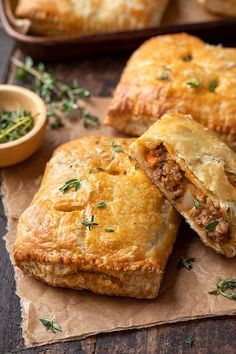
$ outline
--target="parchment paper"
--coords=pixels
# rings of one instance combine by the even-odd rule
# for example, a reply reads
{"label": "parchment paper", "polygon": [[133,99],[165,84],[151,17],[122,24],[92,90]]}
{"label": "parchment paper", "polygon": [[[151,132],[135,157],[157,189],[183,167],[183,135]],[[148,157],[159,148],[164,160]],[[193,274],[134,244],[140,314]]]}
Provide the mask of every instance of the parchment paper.
{"label": "parchment paper", "polygon": [[[15,273],[17,293],[21,300],[23,323],[22,321],[23,334],[27,346],[35,346],[65,340],[79,339],[96,333],[152,326],[158,324],[167,323],[211,316],[230,315],[236,314],[236,302],[220,296],[209,295],[208,291],[213,288],[220,277],[236,277],[236,259],[227,259],[202,245],[197,236],[187,225],[183,223],[167,267],[159,296],[154,300],[140,300],[102,296],[96,295],[91,293],[50,287],[23,274],[19,269],[15,268]],[[42,148],[33,156],[25,162],[3,171],[3,184],[4,202],[9,221],[9,231],[6,237],[7,248],[11,253],[11,248],[15,238],[17,219],[21,213],[29,204],[39,185],[45,165],[55,147],[66,141],[85,135],[99,134],[114,135],[114,131],[107,127],[84,129],[81,123],[68,123],[62,130],[48,130]],[[92,99],[88,105],[89,110],[100,117],[104,117],[109,99]],[[54,319],[62,326],[62,331],[55,334],[46,330],[38,319],[45,317]],[[181,256],[185,257],[196,257],[192,270],[182,269],[178,271],[176,265]]]}

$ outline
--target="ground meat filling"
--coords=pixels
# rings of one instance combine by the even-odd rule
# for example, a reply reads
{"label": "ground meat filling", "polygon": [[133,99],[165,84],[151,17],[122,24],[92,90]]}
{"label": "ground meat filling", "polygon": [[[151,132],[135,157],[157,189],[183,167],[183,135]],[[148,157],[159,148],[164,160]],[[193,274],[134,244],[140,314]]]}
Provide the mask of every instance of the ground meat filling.
{"label": "ground meat filling", "polygon": [[203,229],[207,237],[214,239],[214,241],[221,243],[227,242],[230,238],[229,233],[229,223],[223,215],[220,209],[214,206],[209,196],[207,196],[198,191],[196,188],[185,175],[178,164],[170,157],[165,147],[161,143],[155,150],[147,151],[146,154],[146,160],[149,166],[153,169],[154,173],[153,177],[157,184],[161,184],[163,188],[171,193],[176,203],[181,203],[181,200],[187,188],[186,187],[191,185],[191,189],[193,194],[193,202],[188,212],[191,217],[195,219],[196,224]]}

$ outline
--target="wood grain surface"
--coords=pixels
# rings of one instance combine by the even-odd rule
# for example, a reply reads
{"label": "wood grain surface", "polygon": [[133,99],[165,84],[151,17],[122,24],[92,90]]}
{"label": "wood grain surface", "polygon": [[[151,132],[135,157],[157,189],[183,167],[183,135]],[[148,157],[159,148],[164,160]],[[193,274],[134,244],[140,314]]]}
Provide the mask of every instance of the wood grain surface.
{"label": "wood grain surface", "polygon": [[[50,345],[26,350],[21,335],[20,324],[21,320],[19,299],[15,294],[15,284],[12,266],[5,248],[3,237],[6,231],[6,219],[1,203],[0,205],[0,354],[9,353],[30,354],[34,353],[57,354],[71,353],[86,354],[111,354],[152,354],[203,353],[230,354],[236,353],[236,341],[235,337],[236,323],[234,317],[225,317],[193,321],[153,327],[148,329],[134,330],[97,335],[83,340]],[[126,61],[127,57],[117,55],[112,57],[99,57],[95,59],[55,64],[49,67],[61,78],[69,82],[72,78],[77,78],[80,83],[92,91],[93,95],[107,96],[111,95]],[[10,49],[13,44],[0,32],[0,83],[4,81],[8,65]],[[195,340],[194,346],[190,347],[184,343],[184,339],[189,336],[193,336]],[[7,80],[12,80],[10,75]]]}

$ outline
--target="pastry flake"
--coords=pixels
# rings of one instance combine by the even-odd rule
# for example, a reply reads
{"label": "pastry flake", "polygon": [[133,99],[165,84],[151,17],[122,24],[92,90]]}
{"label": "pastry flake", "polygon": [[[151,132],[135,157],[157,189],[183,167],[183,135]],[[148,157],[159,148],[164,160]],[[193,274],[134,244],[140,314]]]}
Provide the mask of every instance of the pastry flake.
{"label": "pastry flake", "polygon": [[15,264],[28,274],[53,286],[73,288],[80,290],[86,289],[101,294],[133,297],[138,298],[153,298],[157,296],[165,266],[177,234],[180,218],[175,210],[150,181],[142,170],[136,166],[136,162],[129,153],[129,147],[133,139],[123,139],[103,137],[89,137],[67,143],[58,148],[47,165],[42,184],[31,204],[20,217],[14,251]]}
{"label": "pastry flake", "polygon": [[218,252],[232,258],[236,253],[236,154],[212,132],[188,116],[177,113],[171,113],[165,115],[136,140],[132,147],[134,155],[139,163],[150,178],[183,216],[190,225],[199,235],[204,244],[211,247]]}
{"label": "pastry flake", "polygon": [[38,34],[49,36],[60,35],[74,35],[78,36],[95,33],[122,31],[154,27],[160,24],[161,19],[167,5],[168,0],[131,0],[133,1],[119,0],[114,1],[108,0],[50,0],[35,0],[30,2],[27,0],[19,0],[15,14],[17,18],[25,18],[31,21],[31,32]]}
{"label": "pastry flake", "polygon": [[185,114],[191,114],[194,119],[218,133],[227,144],[236,150],[236,93],[235,88],[236,66],[236,49],[226,48],[206,44],[198,38],[184,33],[169,35],[164,35],[152,38],[144,43],[131,57],[124,70],[120,81],[115,91],[113,99],[109,108],[106,122],[122,132],[139,137],[151,125],[164,114],[170,112],[177,112]]}

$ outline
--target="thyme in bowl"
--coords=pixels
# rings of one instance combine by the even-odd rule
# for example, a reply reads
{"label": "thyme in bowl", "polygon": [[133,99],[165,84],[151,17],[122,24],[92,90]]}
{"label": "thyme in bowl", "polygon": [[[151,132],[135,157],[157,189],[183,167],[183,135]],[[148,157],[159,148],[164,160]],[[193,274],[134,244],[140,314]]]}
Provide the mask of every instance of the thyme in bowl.
{"label": "thyme in bowl", "polygon": [[74,118],[76,112],[78,113],[80,118],[83,122],[85,128],[91,125],[99,125],[99,119],[91,114],[79,105],[79,99],[84,100],[90,97],[92,93],[80,86],[75,81],[70,85],[60,81],[51,73],[47,71],[43,63],[39,63],[35,66],[31,57],[26,57],[25,62],[22,62],[14,57],[12,60],[13,64],[17,67],[16,78],[20,80],[30,78],[34,80],[31,83],[32,89],[44,100],[47,105],[48,111],[48,121],[50,126],[55,129],[63,126],[62,117],[61,113],[70,118]]}
{"label": "thyme in bowl", "polygon": [[17,111],[5,111],[0,114],[0,144],[7,143],[18,139],[22,137],[32,130],[32,129],[34,125],[34,121],[33,117],[31,113],[21,109]]}

